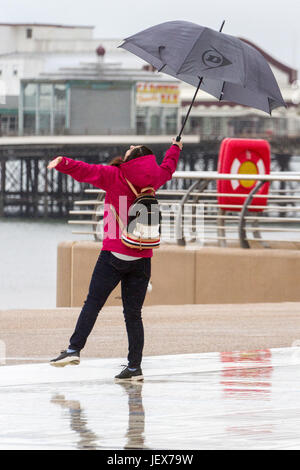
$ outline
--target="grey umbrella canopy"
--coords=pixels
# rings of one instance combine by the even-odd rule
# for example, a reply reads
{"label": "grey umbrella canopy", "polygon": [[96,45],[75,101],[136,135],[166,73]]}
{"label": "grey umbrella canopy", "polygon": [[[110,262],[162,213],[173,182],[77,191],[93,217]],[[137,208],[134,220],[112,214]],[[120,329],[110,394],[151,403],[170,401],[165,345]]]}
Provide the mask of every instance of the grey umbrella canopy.
{"label": "grey umbrella canopy", "polygon": [[124,48],[144,60],[158,70],[194,86],[202,89],[218,99],[237,103],[255,108],[271,114],[272,110],[281,106],[286,106],[273,73],[267,61],[259,51],[237,38],[194,23],[183,21],[171,21],[151,27],[125,39],[119,47]]}

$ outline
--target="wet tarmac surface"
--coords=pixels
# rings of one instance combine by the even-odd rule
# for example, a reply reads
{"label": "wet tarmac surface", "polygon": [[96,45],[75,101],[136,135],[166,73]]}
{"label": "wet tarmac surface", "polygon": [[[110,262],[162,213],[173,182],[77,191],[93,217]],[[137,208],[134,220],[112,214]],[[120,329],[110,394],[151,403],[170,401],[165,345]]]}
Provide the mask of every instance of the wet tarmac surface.
{"label": "wet tarmac surface", "polygon": [[174,449],[300,449],[300,348],[269,349],[254,351],[144,357],[143,363],[144,383],[114,383],[113,376],[120,371],[120,359],[84,359],[79,366],[71,366],[59,369],[51,367],[47,364],[31,364],[0,367],[0,449]]}

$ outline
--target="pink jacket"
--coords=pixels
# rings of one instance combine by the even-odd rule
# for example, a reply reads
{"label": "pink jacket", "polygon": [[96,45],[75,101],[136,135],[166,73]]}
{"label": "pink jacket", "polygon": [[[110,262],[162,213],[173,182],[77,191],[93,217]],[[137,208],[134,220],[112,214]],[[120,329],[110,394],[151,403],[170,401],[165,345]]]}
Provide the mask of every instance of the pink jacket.
{"label": "pink jacket", "polygon": [[[176,169],[180,153],[180,148],[176,145],[172,145],[167,151],[161,165],[157,165],[155,155],[147,155],[122,163],[120,167],[100,164],[90,164],[65,157],[62,160],[55,168],[59,171],[69,175],[79,182],[89,183],[98,188],[103,189],[106,193],[104,204],[104,236],[102,250],[114,251],[119,253],[133,256],[150,257],[154,254],[152,249],[137,250],[126,246],[120,240],[121,230],[118,226],[110,207],[110,203],[114,206],[117,212],[121,217],[125,226],[127,223],[127,211],[124,219],[124,199],[127,204],[127,210],[136,198],[126,182],[125,177],[131,182],[138,191],[144,187],[151,186],[156,190],[165,184],[172,176]],[[110,230],[112,226],[115,230]]]}

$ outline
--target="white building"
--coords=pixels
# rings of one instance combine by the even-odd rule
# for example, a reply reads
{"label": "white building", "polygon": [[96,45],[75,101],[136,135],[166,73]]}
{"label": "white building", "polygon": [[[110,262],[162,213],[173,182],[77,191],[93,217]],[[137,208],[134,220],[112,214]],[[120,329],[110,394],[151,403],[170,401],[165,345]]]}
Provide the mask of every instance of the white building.
{"label": "white building", "polygon": [[0,123],[0,133],[4,135],[15,134],[18,128],[18,99],[20,92],[20,83],[22,79],[36,77],[48,70],[56,69],[59,64],[73,63],[81,59],[85,55],[91,55],[93,36],[93,27],[70,27],[55,25],[29,24],[0,24]]}
{"label": "white building", "polygon": [[93,27],[69,26],[34,24],[0,24],[0,68],[1,80],[4,81],[6,89],[6,96],[17,96],[19,93],[20,79],[25,78],[36,78],[41,73],[55,70],[60,66],[72,65],[77,63],[81,60],[89,59],[95,56],[95,50],[100,42],[93,38]]}
{"label": "white building", "polygon": [[[103,56],[96,56],[95,51],[101,45],[105,50],[105,64],[121,64],[126,70],[131,68],[139,70],[145,66],[145,62],[126,51],[116,47],[121,43],[121,39],[97,39],[93,37],[93,26],[72,26],[41,24],[0,24],[0,135],[15,134],[18,128],[18,111],[21,80],[37,79],[48,76],[53,76],[61,70],[80,68],[86,64],[103,60]],[[252,109],[219,101],[204,92],[200,91],[184,133],[198,133],[203,137],[250,135],[265,135],[278,134],[294,136],[300,134],[300,124],[299,107],[296,102],[297,91],[294,86],[297,81],[297,71],[283,64],[260,49],[256,45],[249,43],[254,47],[258,48],[268,61],[279,84],[283,97],[288,105],[288,109],[280,108],[274,111],[271,120],[265,113]],[[181,103],[180,116],[184,117],[195,90],[191,85],[180,83]]]}

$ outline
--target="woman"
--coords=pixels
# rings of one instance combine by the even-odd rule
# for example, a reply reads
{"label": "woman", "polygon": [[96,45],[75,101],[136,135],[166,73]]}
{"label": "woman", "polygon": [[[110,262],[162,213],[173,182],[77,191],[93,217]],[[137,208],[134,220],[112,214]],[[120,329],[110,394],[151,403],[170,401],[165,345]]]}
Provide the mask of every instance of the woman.
{"label": "woman", "polygon": [[[50,361],[51,365],[59,367],[69,364],[79,364],[81,352],[100,312],[110,294],[121,280],[122,301],[128,339],[128,366],[114,379],[119,380],[143,380],[141,365],[144,342],[144,333],[141,312],[151,274],[151,258],[153,254],[152,249],[137,250],[129,247],[121,242],[121,231],[110,206],[112,205],[126,225],[128,214],[128,209],[136,197],[127,182],[129,180],[137,191],[146,187],[151,186],[156,190],[170,180],[177,166],[182,143],[173,139],[173,143],[166,153],[161,166],[158,165],[152,151],[143,145],[130,146],[123,158],[119,157],[113,160],[110,165],[90,164],[60,156],[49,163],[48,169],[54,169],[71,176],[78,181],[89,183],[106,191],[104,206],[104,238],[102,248],[92,276],[87,297],[77,322],[75,330],[70,339],[69,347],[56,358]],[[126,202],[126,207],[124,212],[124,202]]]}

